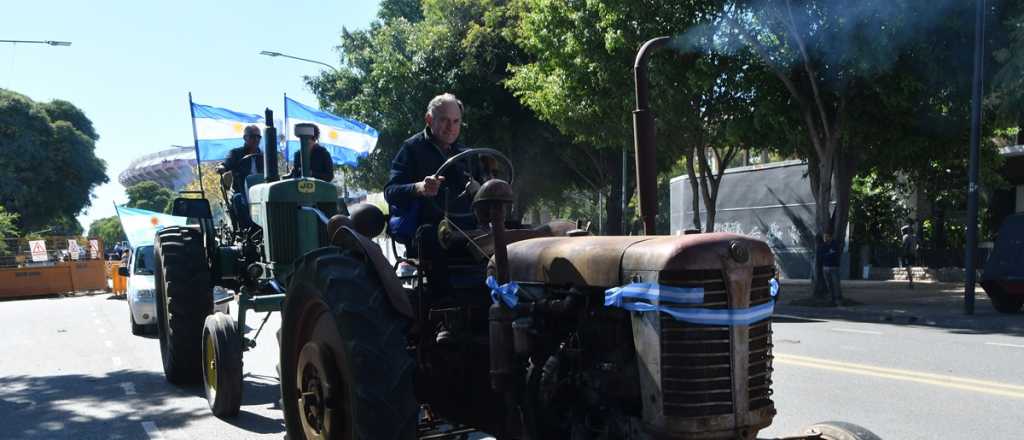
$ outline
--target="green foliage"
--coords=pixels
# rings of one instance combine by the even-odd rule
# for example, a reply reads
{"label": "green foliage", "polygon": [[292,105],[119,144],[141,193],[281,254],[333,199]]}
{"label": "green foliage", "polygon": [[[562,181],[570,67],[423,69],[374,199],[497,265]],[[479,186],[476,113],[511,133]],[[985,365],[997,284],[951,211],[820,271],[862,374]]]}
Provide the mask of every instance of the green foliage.
{"label": "green foliage", "polygon": [[176,193],[165,187],[153,181],[142,181],[125,189],[129,199],[127,207],[143,209],[156,212],[169,213],[172,207],[173,200],[177,197]]}
{"label": "green foliage", "polygon": [[[501,80],[508,76],[507,65],[520,62],[523,55],[502,33],[509,23],[500,2],[488,0],[431,0],[422,2],[422,21],[410,12],[412,2],[386,2],[379,19],[367,30],[343,31],[340,46],[342,69],[310,80],[310,86],[318,96],[322,108],[358,119],[376,128],[380,134],[376,150],[352,169],[351,181],[371,192],[382,189],[387,180],[391,161],[403,141],[425,127],[424,118],[427,102],[438,93],[450,92],[460,97],[465,104],[464,125],[460,141],[470,146],[489,147],[503,151],[518,166],[515,186],[520,198],[517,210],[521,213],[532,200],[562,189],[565,185],[558,183],[574,176],[558,158],[567,155],[571,144],[548,125],[541,122],[501,85]],[[537,160],[540,156],[557,160]]]}
{"label": "green foliage", "polygon": [[115,243],[127,240],[118,217],[113,216],[95,220],[90,224],[87,236],[91,238],[97,238],[101,239],[105,246],[113,246]]}
{"label": "green foliage", "polygon": [[0,206],[0,254],[5,254],[9,250],[7,245],[8,239],[17,238],[19,234],[19,231],[16,225],[18,215],[6,211],[3,206]]}
{"label": "green foliage", "polygon": [[13,213],[18,214],[17,226],[24,231],[34,231],[50,226],[65,225],[67,230],[75,230],[70,220],[91,203],[90,196],[93,188],[108,181],[105,162],[95,156],[95,141],[98,137],[91,123],[79,109],[64,100],[47,103],[37,103],[20,94],[0,89],[0,203]]}
{"label": "green foliage", "polygon": [[886,179],[880,176],[873,174],[853,179],[850,220],[853,228],[853,240],[862,244],[889,246],[900,243],[902,235],[900,228],[908,223],[910,211],[904,202],[908,196],[908,187],[890,178]]}

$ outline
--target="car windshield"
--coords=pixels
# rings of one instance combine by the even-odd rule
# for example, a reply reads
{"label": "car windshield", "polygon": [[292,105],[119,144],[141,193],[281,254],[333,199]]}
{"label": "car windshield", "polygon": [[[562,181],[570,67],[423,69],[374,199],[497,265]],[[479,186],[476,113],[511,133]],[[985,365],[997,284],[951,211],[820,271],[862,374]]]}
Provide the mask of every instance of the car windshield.
{"label": "car windshield", "polygon": [[142,275],[154,275],[154,261],[153,246],[143,246],[136,249],[136,256],[133,274]]}

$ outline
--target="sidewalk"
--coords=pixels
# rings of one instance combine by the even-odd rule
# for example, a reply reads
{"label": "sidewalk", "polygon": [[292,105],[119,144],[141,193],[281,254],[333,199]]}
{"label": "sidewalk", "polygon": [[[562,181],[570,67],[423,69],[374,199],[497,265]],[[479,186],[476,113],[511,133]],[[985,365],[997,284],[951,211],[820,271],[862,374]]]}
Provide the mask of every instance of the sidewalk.
{"label": "sidewalk", "polygon": [[781,279],[779,297],[776,309],[776,316],[806,318],[835,319],[870,322],[884,322],[896,324],[935,326],[961,329],[966,331],[1024,334],[1024,314],[1003,314],[995,311],[983,289],[978,285],[975,290],[974,314],[968,316],[964,310],[964,284],[943,282],[914,282],[914,289],[909,289],[906,281],[843,280],[841,286],[845,302],[839,307],[830,306],[829,301],[813,298],[810,280],[802,279]]}

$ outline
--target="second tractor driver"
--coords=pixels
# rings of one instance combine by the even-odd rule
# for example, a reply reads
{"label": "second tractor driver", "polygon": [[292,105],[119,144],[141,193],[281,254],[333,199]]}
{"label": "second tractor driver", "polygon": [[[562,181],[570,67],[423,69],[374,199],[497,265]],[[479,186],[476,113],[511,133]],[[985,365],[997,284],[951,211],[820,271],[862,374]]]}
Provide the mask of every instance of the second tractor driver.
{"label": "second tractor driver", "polygon": [[[447,159],[467,149],[464,145],[457,142],[461,129],[463,105],[453,94],[446,93],[431,98],[425,113],[425,129],[404,141],[392,163],[389,180],[384,189],[384,196],[391,207],[393,216],[406,216],[405,220],[413,223],[412,230],[421,225],[437,225],[442,219],[444,214],[438,207],[446,208],[450,213],[471,213],[472,194],[479,183],[471,176],[480,174],[478,169],[469,169],[476,161],[458,161],[448,168],[443,175],[433,175]],[[450,218],[459,228],[468,229],[477,227],[475,219],[470,215]],[[407,256],[415,256],[417,251],[410,237],[395,236],[397,240],[407,246]],[[426,198],[436,197],[436,204],[427,202]],[[392,235],[396,235],[393,226]]]}

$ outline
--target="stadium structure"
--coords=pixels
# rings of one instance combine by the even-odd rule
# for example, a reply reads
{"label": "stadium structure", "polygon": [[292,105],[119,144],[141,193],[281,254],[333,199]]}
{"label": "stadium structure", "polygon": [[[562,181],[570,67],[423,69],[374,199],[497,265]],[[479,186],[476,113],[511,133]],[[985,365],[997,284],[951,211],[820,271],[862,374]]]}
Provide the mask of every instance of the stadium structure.
{"label": "stadium structure", "polygon": [[126,187],[145,181],[153,181],[174,191],[180,190],[196,178],[196,158],[194,146],[180,146],[172,145],[171,148],[142,156],[132,161],[127,168],[119,176],[119,182]]}

